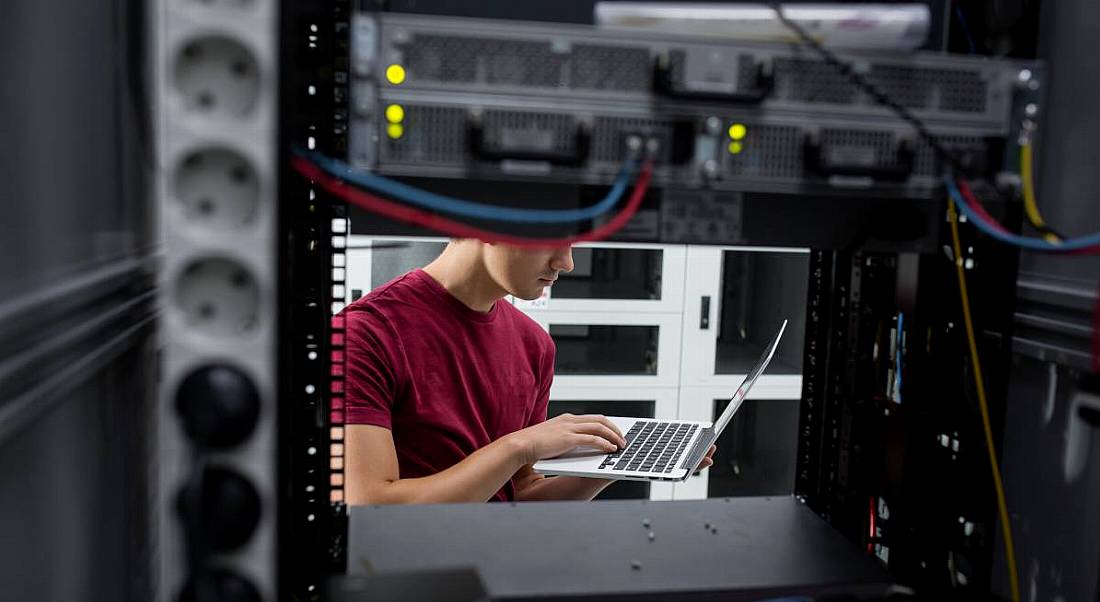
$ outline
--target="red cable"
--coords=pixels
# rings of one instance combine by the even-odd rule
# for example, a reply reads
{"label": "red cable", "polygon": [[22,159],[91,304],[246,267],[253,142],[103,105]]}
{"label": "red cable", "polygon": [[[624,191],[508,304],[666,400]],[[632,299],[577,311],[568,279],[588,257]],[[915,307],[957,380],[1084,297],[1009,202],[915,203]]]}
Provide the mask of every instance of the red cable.
{"label": "red cable", "polygon": [[870,507],[869,534],[867,548],[869,553],[872,552],[873,546],[873,540],[876,534],[876,515],[875,500],[873,496],[871,496],[869,505]]}
{"label": "red cable", "polygon": [[[1003,233],[1008,234],[1013,234],[988,213],[984,207],[973,193],[965,179],[957,178],[957,182],[960,191],[967,205],[971,208],[983,218],[993,227]],[[1088,247],[1069,251],[1060,252],[1065,255],[1091,255],[1100,252],[1100,244]]]}
{"label": "red cable", "polygon": [[565,238],[526,238],[485,230],[435,214],[381,198],[363,190],[349,185],[341,180],[326,173],[319,167],[301,157],[292,157],[291,164],[298,173],[312,180],[328,192],[358,207],[398,220],[430,229],[452,236],[463,238],[474,238],[489,242],[499,242],[518,247],[535,248],[559,247],[581,242],[604,239],[623,227],[638,210],[647,191],[652,171],[652,162],[647,162],[643,165],[632,193],[623,209],[605,224],[589,232]]}
{"label": "red cable", "polygon": [[957,182],[960,191],[968,206],[989,223],[993,227],[1003,233],[1007,234],[1011,234],[1008,230],[995,219],[988,212],[972,192],[966,180],[958,177]]}

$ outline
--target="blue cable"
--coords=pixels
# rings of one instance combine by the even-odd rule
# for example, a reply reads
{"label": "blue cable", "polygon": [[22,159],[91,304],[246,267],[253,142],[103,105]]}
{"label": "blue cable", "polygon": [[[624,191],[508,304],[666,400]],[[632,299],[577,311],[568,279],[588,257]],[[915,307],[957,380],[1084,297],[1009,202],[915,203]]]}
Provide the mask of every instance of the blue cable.
{"label": "blue cable", "polygon": [[959,210],[977,227],[988,235],[1004,243],[1028,249],[1051,252],[1061,252],[1079,250],[1100,245],[1100,232],[1089,235],[1064,240],[1057,244],[1052,243],[1039,239],[1001,232],[977,215],[964,200],[950,174],[944,176],[944,181],[950,196]]}
{"label": "blue cable", "polygon": [[956,4],[955,9],[956,14],[963,28],[964,33],[969,46],[969,54],[976,54],[976,46],[965,17],[960,6]]}
{"label": "blue cable", "polygon": [[901,400],[902,370],[902,363],[904,340],[905,342],[903,326],[904,314],[899,311],[897,322],[897,335],[895,355],[895,394],[896,402],[900,404]]}
{"label": "blue cable", "polygon": [[437,194],[362,170],[356,169],[344,162],[315,153],[307,153],[296,149],[294,152],[308,159],[330,175],[388,197],[440,212],[472,218],[517,223],[556,224],[586,221],[607,213],[620,201],[631,179],[637,160],[631,159],[624,164],[608,194],[598,203],[584,208],[563,210],[504,207],[460,199]]}

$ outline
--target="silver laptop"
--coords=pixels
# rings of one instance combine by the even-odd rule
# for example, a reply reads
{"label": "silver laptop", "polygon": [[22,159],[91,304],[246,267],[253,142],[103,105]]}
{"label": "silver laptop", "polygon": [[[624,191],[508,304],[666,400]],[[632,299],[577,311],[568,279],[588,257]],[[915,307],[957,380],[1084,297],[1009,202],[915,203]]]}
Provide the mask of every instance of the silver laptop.
{"label": "silver laptop", "polygon": [[536,472],[548,475],[567,475],[608,479],[676,481],[686,480],[702,460],[742,404],[748,392],[772,359],[787,324],[785,319],[778,331],[734,394],[725,410],[715,423],[677,420],[668,421],[612,416],[607,417],[622,431],[627,442],[626,448],[611,454],[589,447],[580,447],[556,458],[539,461],[533,467]]}

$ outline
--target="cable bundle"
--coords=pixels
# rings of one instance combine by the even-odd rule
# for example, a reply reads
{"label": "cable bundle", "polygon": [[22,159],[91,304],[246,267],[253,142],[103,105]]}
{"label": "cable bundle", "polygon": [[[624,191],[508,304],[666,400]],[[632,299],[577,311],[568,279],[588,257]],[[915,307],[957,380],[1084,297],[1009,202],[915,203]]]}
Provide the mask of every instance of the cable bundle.
{"label": "cable bundle", "polygon": [[353,205],[387,217],[456,237],[471,238],[529,248],[544,248],[605,239],[623,227],[638,210],[648,189],[653,167],[651,160],[647,160],[640,169],[632,193],[622,209],[601,226],[574,236],[553,238],[524,237],[478,227],[449,216],[456,216],[515,224],[563,224],[584,222],[609,213],[620,201],[639,162],[632,158],[623,165],[611,189],[603,200],[589,207],[563,210],[505,207],[439,195],[361,170],[356,170],[345,163],[313,153],[295,152],[290,164],[296,171],[333,195]]}

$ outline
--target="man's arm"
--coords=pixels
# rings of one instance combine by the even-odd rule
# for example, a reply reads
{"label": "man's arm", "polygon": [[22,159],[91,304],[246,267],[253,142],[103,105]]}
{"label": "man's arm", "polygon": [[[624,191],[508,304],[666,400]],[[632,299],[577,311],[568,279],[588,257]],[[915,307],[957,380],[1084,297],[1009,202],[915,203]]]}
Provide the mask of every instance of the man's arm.
{"label": "man's arm", "polygon": [[544,458],[554,457],[581,445],[600,448],[612,453],[625,443],[615,426],[603,416],[576,416],[566,414],[510,434],[478,450],[455,465],[432,476],[401,480],[392,434],[387,428],[370,425],[348,425],[345,430],[346,446],[346,496],[349,504],[484,502],[488,500],[523,467]]}
{"label": "man's arm", "polygon": [[347,480],[346,495],[349,504],[447,503],[488,501],[524,464],[521,451],[515,439],[505,437],[482,448],[452,467],[428,477],[405,479],[399,478],[399,467],[391,431],[383,427],[368,425],[348,425],[345,432],[346,442]]}
{"label": "man's arm", "polygon": [[535,472],[530,465],[526,465],[513,477],[517,501],[545,501],[568,500],[587,501],[591,500],[605,488],[614,482],[613,480],[566,476],[546,477]]}

